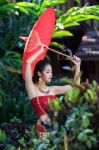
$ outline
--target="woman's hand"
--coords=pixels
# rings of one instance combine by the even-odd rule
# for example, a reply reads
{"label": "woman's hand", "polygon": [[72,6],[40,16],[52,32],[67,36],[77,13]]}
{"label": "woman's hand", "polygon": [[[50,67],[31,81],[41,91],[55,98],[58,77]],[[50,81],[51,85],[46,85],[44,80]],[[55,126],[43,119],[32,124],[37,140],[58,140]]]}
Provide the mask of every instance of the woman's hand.
{"label": "woman's hand", "polygon": [[80,66],[81,62],[81,59],[78,57],[74,55],[71,57],[71,61],[76,65],[74,66]]}
{"label": "woman's hand", "polygon": [[27,59],[26,62],[27,64],[31,64],[34,60],[35,62],[35,59],[37,59],[37,57],[43,53],[44,53],[45,49],[43,44],[41,45],[37,45],[39,46],[39,50],[32,56]]}
{"label": "woman's hand", "polygon": [[80,69],[81,59],[78,57],[74,55],[71,57],[71,61],[74,63],[75,67],[75,71],[74,80],[77,85],[80,85]]}

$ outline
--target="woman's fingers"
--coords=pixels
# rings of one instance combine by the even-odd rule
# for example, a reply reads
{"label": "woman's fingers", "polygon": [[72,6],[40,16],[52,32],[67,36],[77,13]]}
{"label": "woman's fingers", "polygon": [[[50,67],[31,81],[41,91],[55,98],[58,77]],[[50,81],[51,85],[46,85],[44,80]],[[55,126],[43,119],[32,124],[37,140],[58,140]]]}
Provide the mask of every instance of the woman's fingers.
{"label": "woman's fingers", "polygon": [[76,65],[81,63],[81,59],[75,55],[73,55],[71,61],[72,59],[72,62]]}

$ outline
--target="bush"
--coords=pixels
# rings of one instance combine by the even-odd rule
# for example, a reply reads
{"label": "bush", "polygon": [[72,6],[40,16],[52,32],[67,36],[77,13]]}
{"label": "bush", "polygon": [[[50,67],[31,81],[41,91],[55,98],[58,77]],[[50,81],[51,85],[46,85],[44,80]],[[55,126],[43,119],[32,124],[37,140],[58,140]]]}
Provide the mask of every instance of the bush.
{"label": "bush", "polygon": [[37,134],[35,128],[34,123],[31,125],[26,125],[18,120],[12,120],[12,123],[8,124],[2,124],[1,126],[2,132],[0,132],[3,135],[2,138],[3,145],[5,148],[9,146],[13,146],[17,148],[20,147],[20,149],[29,149],[33,150],[40,149],[40,150],[47,149],[51,150],[49,149],[57,150],[55,149],[63,150],[63,147],[72,150],[80,150],[97,149],[99,146],[98,137],[99,139],[99,122],[98,124],[99,116],[99,86],[94,80],[93,82],[89,84],[88,82],[83,83],[79,86],[73,84],[73,89],[72,89],[66,93],[64,97],[63,96],[59,96],[57,100],[58,101],[50,101],[49,99],[49,108],[48,112],[50,117],[51,117],[53,124],[53,130],[52,130],[50,135],[47,139],[43,140],[38,140]]}

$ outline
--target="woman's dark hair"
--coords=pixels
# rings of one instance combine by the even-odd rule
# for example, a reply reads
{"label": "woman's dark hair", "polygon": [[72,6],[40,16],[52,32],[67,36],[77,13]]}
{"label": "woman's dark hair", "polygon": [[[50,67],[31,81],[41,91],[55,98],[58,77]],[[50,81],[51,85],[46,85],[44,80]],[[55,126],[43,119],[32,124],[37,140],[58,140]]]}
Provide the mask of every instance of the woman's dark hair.
{"label": "woman's dark hair", "polygon": [[33,82],[35,83],[39,81],[38,71],[40,71],[42,73],[44,70],[46,65],[51,65],[50,61],[49,61],[46,59],[42,60],[40,60],[36,65],[34,71]]}

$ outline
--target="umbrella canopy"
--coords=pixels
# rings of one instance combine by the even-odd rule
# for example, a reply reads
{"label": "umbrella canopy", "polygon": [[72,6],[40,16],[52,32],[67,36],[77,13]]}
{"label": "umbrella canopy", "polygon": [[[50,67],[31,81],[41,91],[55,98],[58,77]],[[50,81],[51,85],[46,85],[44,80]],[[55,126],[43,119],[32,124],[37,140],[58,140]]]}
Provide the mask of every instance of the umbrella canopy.
{"label": "umbrella canopy", "polygon": [[[39,18],[38,20],[31,31],[29,36],[28,37],[24,37],[20,38],[22,39],[26,42],[23,55],[22,68],[22,74],[24,80],[25,77],[25,72],[26,64],[26,60],[33,55],[40,49],[41,45],[44,45],[48,47],[50,45],[51,39],[53,33],[55,22],[55,13],[53,8],[51,7],[49,8],[47,8],[42,14]],[[38,57],[31,65],[32,77],[34,73],[34,71],[35,65],[39,62],[37,61],[43,60],[47,52],[47,48],[45,48],[44,53],[43,53],[39,56]]]}

